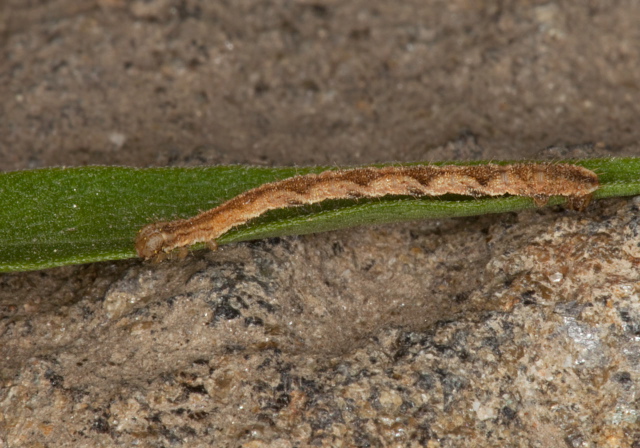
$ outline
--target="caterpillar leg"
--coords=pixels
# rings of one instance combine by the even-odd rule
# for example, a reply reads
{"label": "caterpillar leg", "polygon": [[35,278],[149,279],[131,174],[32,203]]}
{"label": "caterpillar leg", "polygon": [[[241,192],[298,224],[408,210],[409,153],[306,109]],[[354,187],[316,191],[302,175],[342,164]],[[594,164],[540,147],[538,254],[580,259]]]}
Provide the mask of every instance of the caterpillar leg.
{"label": "caterpillar leg", "polygon": [[184,247],[180,247],[177,252],[177,256],[179,260],[184,260],[187,256],[189,252],[189,250],[188,248],[183,246]]}
{"label": "caterpillar leg", "polygon": [[584,211],[592,200],[592,194],[581,196],[571,196],[567,197],[566,203],[567,207],[573,210],[580,211]]}
{"label": "caterpillar leg", "polygon": [[212,251],[216,251],[218,248],[217,242],[215,240],[211,240],[206,242],[207,247]]}
{"label": "caterpillar leg", "polygon": [[537,196],[533,196],[534,203],[537,207],[541,207],[545,206],[548,202],[549,200],[549,196],[541,195],[535,195]]}
{"label": "caterpillar leg", "polygon": [[151,260],[152,264],[158,264],[167,259],[170,255],[165,252],[161,251],[157,253],[148,258],[147,259]]}

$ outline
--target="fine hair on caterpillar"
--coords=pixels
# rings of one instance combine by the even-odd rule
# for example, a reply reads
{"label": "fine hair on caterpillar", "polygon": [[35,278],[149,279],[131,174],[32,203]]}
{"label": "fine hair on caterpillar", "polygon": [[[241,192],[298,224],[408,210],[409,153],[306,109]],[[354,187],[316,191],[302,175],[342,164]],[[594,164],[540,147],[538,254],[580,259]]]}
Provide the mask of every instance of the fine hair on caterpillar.
{"label": "fine hair on caterpillar", "polygon": [[559,163],[516,163],[503,165],[491,164],[468,166],[446,165],[441,166],[431,165],[367,167],[327,171],[317,174],[301,175],[262,185],[242,193],[216,207],[190,218],[167,222],[157,222],[146,225],[138,233],[135,244],[137,254],[143,258],[163,259],[169,253],[177,249],[184,256],[188,247],[198,243],[205,243],[212,249],[217,248],[216,239],[229,230],[261,215],[270,210],[312,204],[332,199],[374,198],[390,195],[437,196],[448,194],[465,195],[473,197],[511,195],[531,197],[537,206],[544,206],[551,196],[566,196],[569,207],[581,210],[587,206],[593,193],[599,186],[598,176],[592,171],[578,165]]}

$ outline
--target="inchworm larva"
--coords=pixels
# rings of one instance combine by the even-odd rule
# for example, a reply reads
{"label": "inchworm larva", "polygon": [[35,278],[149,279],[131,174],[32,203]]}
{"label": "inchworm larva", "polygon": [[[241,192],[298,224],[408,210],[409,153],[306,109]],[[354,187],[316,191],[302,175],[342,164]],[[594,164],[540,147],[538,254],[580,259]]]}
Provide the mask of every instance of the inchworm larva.
{"label": "inchworm larva", "polygon": [[588,203],[592,194],[599,186],[599,180],[594,172],[576,165],[544,163],[521,163],[505,165],[489,164],[472,166],[436,165],[370,167],[331,171],[297,176],[266,184],[247,191],[214,208],[187,219],[152,223],[142,228],[137,236],[135,245],[139,257],[161,259],[176,248],[184,252],[188,246],[203,242],[216,249],[216,239],[232,228],[245,223],[270,210],[316,203],[329,199],[368,198],[390,195],[435,196],[447,194],[469,195],[474,197],[485,196],[497,196],[507,194],[532,197],[538,207],[546,204],[550,196],[567,196],[570,208],[583,209]]}

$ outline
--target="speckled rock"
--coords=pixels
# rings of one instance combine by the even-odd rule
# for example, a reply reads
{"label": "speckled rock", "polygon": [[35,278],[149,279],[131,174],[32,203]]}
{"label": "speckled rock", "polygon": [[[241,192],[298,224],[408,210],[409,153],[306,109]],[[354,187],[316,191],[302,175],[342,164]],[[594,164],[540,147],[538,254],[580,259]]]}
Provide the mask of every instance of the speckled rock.
{"label": "speckled rock", "polygon": [[[161,445],[316,446],[563,446],[631,446],[639,441],[640,307],[639,259],[628,252],[640,243],[637,227],[640,200],[611,200],[594,204],[584,215],[557,209],[478,219],[410,224],[240,245],[215,252],[197,252],[184,260],[160,264],[134,263],[122,271],[98,300],[90,297],[42,314],[26,306],[3,328],[2,359],[15,358],[12,378],[6,369],[1,405],[6,446],[19,446],[29,441],[54,441]],[[456,282],[464,266],[467,282]]]}

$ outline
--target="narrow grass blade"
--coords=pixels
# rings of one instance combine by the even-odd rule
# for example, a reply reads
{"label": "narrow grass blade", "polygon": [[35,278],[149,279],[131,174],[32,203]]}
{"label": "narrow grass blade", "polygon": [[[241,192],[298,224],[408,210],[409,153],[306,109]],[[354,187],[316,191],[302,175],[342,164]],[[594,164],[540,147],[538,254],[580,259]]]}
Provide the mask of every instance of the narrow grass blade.
{"label": "narrow grass blade", "polygon": [[[0,272],[32,270],[64,265],[136,257],[133,242],[138,229],[150,222],[188,217],[215,206],[250,188],[298,174],[325,171],[327,167],[299,168],[270,168],[235,166],[216,166],[197,168],[158,168],[142,169],[119,167],[52,168],[4,173],[0,174]],[[434,198],[387,197],[380,199],[327,201],[313,206],[276,210],[225,234],[217,241],[221,244],[268,237],[319,232],[355,226],[421,219],[465,216],[516,211],[534,207],[532,200],[520,197],[474,198],[445,196]],[[602,186],[595,194],[595,199],[640,194],[640,158],[579,160],[575,162],[598,173]],[[563,198],[552,198],[550,205],[562,203]],[[455,162],[460,165],[488,162]]]}

